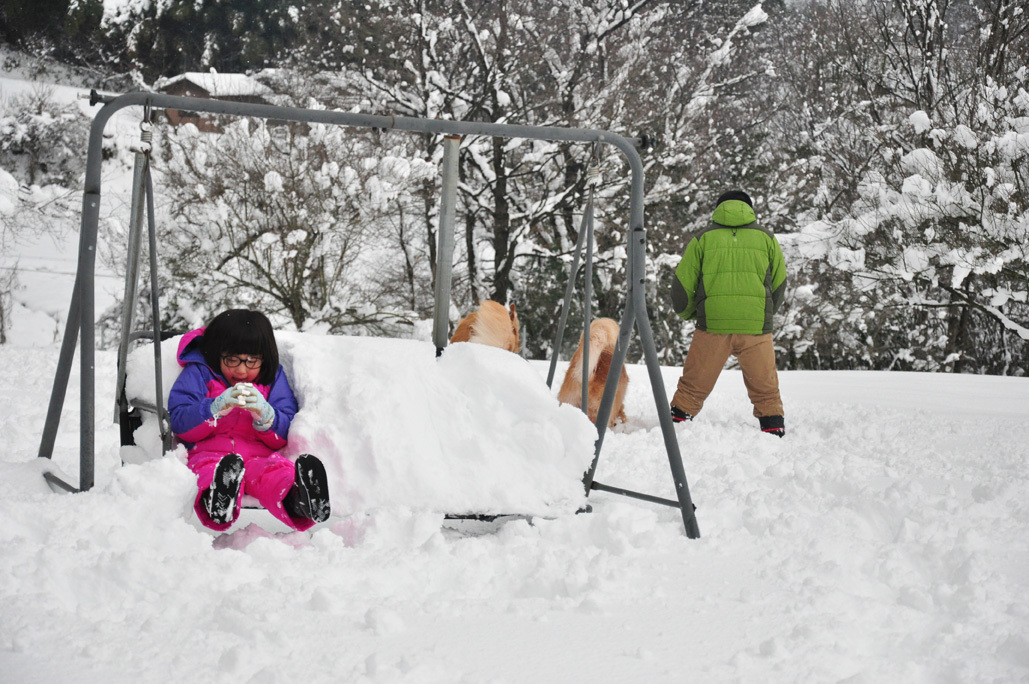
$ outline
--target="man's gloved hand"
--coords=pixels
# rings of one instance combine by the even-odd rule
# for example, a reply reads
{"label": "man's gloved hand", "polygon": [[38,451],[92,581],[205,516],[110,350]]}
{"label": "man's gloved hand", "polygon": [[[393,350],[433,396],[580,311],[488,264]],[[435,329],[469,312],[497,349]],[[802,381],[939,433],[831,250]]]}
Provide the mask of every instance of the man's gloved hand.
{"label": "man's gloved hand", "polygon": [[227,389],[212,401],[211,408],[212,417],[221,417],[226,415],[239,405],[238,400],[239,389],[237,385]]}
{"label": "man's gloved hand", "polygon": [[249,393],[244,396],[245,404],[245,409],[251,412],[254,417],[253,427],[259,431],[265,431],[271,428],[275,418],[275,410],[265,399],[257,389],[250,388]]}

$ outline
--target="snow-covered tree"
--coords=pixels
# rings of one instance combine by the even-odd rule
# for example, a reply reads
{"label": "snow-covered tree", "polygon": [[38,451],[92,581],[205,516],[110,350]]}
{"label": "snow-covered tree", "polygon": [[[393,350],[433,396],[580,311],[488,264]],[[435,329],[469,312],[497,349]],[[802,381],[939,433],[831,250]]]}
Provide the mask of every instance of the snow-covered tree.
{"label": "snow-covered tree", "polygon": [[[805,228],[801,243],[807,256],[830,267],[817,269],[824,280],[812,282],[818,309],[848,293],[861,304],[857,317],[841,310],[827,320],[848,322],[837,329],[836,339],[848,325],[863,346],[842,351],[852,364],[925,370],[947,369],[1022,374],[1029,368],[1029,315],[1027,292],[1029,220],[1027,120],[1026,68],[1002,67],[998,54],[1025,51],[1025,20],[1010,35],[1024,37],[1001,48],[996,44],[993,19],[1008,15],[1003,3],[990,3],[992,14],[974,4],[962,15],[948,2],[918,2],[875,2],[870,16],[849,15],[844,44],[854,48],[840,55],[840,64],[864,96],[852,114],[829,122],[824,139],[834,141],[833,130],[849,131],[863,123],[864,162],[854,170],[855,189],[845,194],[840,183],[832,183],[846,201],[825,207],[824,217]],[[962,25],[954,32],[948,9]]]}
{"label": "snow-covered tree", "polygon": [[[377,13],[378,38],[362,48],[362,66],[355,79],[346,54],[337,57],[339,102],[358,96],[373,111],[423,117],[604,128],[619,127],[625,88],[631,86],[633,71],[645,72],[648,55],[638,44],[650,32],[642,16],[665,4],[650,1],[627,3],[619,1],[585,4],[571,0],[554,3],[527,1],[438,3],[425,0],[380,0],[365,7]],[[527,330],[533,330],[533,311],[552,328],[555,293],[554,278],[545,277],[544,299],[533,268],[546,259],[544,271],[558,277],[566,265],[559,258],[574,245],[582,206],[584,170],[591,151],[580,145],[474,138],[462,142],[458,223],[464,239],[458,240],[459,266],[455,272],[455,290],[460,308],[472,306],[478,298],[535,300],[525,307]],[[440,184],[433,177],[420,190],[424,203],[424,251],[434,264]],[[425,135],[419,141],[419,157],[433,165],[441,163],[441,139]],[[340,38],[351,31],[347,13],[335,14]],[[624,233],[608,235],[623,250]],[[597,288],[604,296],[618,288],[607,279],[608,288]],[[320,68],[333,66],[322,58]]]}
{"label": "snow-covered tree", "polygon": [[173,309],[203,319],[230,305],[255,307],[283,319],[300,331],[315,328],[336,332],[398,334],[417,317],[406,305],[412,297],[388,296],[398,289],[398,277],[387,231],[411,200],[406,186],[434,170],[409,159],[409,150],[374,146],[371,136],[332,126],[278,126],[244,120],[229,125],[221,135],[200,134],[193,126],[181,127],[170,140],[171,166],[162,187],[173,193],[172,218],[162,229],[162,250],[169,252],[167,289]]}
{"label": "snow-covered tree", "polygon": [[768,199],[768,169],[775,148],[766,130],[775,108],[771,87],[776,81],[767,50],[767,28],[782,10],[771,3],[733,2],[710,7],[700,3],[671,4],[659,25],[661,29],[646,48],[648,54],[661,56],[645,74],[641,95],[646,105],[638,109],[646,130],[655,137],[655,147],[644,156],[648,176],[647,227],[654,266],[648,299],[653,307],[654,330],[665,361],[676,364],[683,358],[692,329],[672,313],[670,289],[674,269],[685,248],[690,233],[707,223],[717,197],[728,189],[744,189],[759,201],[759,217],[779,232],[782,228],[767,208],[777,206]]}
{"label": "snow-covered tree", "polygon": [[64,184],[69,186],[77,182],[85,166],[85,148],[89,123],[75,105],[59,105],[53,98],[53,88],[49,86],[36,86],[25,94],[0,102],[0,167],[7,169],[26,185]]}
{"label": "snow-covered tree", "polygon": [[[88,121],[75,106],[61,105],[54,101],[52,87],[39,86],[20,96],[0,100],[0,254],[7,256],[20,253],[24,241],[38,240],[41,235],[55,234],[58,229],[71,223],[77,203],[75,193],[84,168]],[[14,294],[21,288],[18,262],[6,260],[0,268],[0,344],[7,342],[9,318],[15,302]]]}

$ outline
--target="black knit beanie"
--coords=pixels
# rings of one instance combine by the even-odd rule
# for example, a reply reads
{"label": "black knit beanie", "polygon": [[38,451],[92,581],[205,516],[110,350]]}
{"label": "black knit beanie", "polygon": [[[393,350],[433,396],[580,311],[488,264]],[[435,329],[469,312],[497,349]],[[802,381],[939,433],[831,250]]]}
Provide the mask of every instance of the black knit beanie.
{"label": "black knit beanie", "polygon": [[738,190],[734,190],[722,194],[718,199],[716,203],[716,207],[726,201],[733,200],[738,200],[744,202],[753,209],[753,204],[751,198],[745,192]]}

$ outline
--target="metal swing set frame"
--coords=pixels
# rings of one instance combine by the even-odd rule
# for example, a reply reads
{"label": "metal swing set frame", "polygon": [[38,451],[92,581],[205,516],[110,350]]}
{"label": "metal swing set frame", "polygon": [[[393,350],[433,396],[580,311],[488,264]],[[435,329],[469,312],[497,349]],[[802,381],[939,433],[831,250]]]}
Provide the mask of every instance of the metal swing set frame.
{"label": "metal swing set frame", "polygon": [[[70,492],[85,492],[94,486],[95,362],[95,263],[101,195],[102,136],[111,117],[124,107],[144,107],[142,142],[135,156],[124,302],[118,360],[119,364],[115,420],[121,424],[124,444],[130,410],[124,392],[126,358],[131,341],[146,337],[154,339],[156,406],[134,405],[157,414],[166,450],[172,444],[162,386],[154,197],[149,167],[149,116],[151,111],[172,109],[300,123],[334,125],[368,129],[397,130],[444,136],[441,202],[433,338],[439,356],[448,342],[456,199],[458,150],[463,136],[484,136],[593,144],[591,166],[587,176],[588,195],[560,317],[547,382],[552,383],[582,251],[585,255],[584,318],[584,356],[589,338],[593,240],[593,192],[599,180],[596,170],[597,149],[600,144],[611,145],[625,157],[631,169],[626,298],[616,347],[595,423],[598,431],[593,460],[583,479],[587,497],[594,489],[680,509],[686,536],[699,539],[700,534],[670,413],[645,300],[644,168],[635,141],[608,131],[350,113],[137,92],[114,96],[91,93],[90,103],[104,105],[96,114],[90,128],[80,230],[77,272],[38,456],[52,458],[77,343],[80,354],[80,455],[78,488],[49,471],[43,473],[51,488]],[[634,327],[639,334],[676,494],[674,500],[603,484],[595,476],[622,367]],[[148,224],[153,328],[152,332],[132,332],[132,314],[136,298],[144,210]],[[588,385],[587,364],[583,364],[583,393]]]}

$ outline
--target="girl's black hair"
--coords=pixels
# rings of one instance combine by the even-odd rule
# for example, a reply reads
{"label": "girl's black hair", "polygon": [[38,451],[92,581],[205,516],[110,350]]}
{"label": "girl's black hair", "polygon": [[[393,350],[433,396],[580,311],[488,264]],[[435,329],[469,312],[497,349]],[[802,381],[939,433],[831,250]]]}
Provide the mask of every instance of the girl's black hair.
{"label": "girl's black hair", "polygon": [[221,374],[221,356],[227,354],[245,354],[259,355],[263,358],[260,370],[255,383],[270,386],[274,381],[279,365],[279,357],[273,329],[267,317],[258,311],[239,309],[231,309],[218,314],[207,326],[201,339],[200,350],[208,366],[217,374]]}

